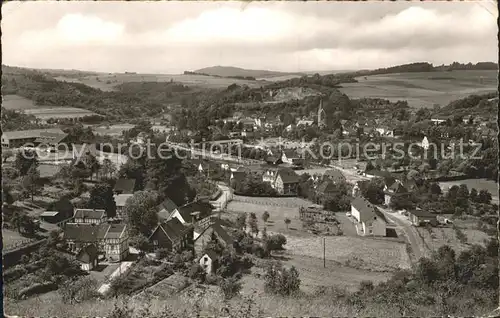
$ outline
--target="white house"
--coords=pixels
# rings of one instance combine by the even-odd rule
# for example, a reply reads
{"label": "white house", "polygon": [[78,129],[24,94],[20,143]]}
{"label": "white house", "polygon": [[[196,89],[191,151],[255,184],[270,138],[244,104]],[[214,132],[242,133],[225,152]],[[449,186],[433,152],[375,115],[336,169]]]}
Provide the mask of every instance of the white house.
{"label": "white house", "polygon": [[79,224],[83,223],[94,224],[99,224],[103,223],[106,217],[106,213],[105,210],[101,209],[75,209],[74,216],[74,223],[78,223]]}
{"label": "white house", "polygon": [[91,244],[84,247],[80,250],[76,256],[76,258],[81,264],[81,269],[86,271],[90,271],[97,267],[98,265],[98,251],[97,247],[93,244]]}
{"label": "white house", "polygon": [[199,262],[200,266],[204,269],[207,274],[211,274],[215,272],[216,271],[217,261],[218,258],[216,253],[210,250],[207,250],[205,254],[200,257]]}
{"label": "white house", "polygon": [[426,136],[425,135],[421,143],[421,147],[426,150],[430,149],[429,148],[429,142]]}
{"label": "white house", "polygon": [[364,236],[386,236],[386,226],[388,222],[382,212],[381,213],[378,209],[363,198],[358,196],[353,199],[351,203],[351,213],[358,223],[357,225],[358,234]]}

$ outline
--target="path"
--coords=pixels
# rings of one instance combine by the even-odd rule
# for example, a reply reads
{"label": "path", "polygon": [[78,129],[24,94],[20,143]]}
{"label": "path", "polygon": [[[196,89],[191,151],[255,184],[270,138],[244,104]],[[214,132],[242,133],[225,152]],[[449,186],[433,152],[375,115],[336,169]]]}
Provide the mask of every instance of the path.
{"label": "path", "polygon": [[110,276],[107,283],[102,284],[98,290],[99,293],[104,294],[110,289],[111,281],[115,278],[127,272],[128,268],[135,262],[129,261],[124,261],[120,263],[120,265]]}
{"label": "path", "polygon": [[416,230],[408,219],[407,219],[402,215],[393,212],[392,210],[380,207],[378,208],[392,221],[401,228],[402,228],[405,233],[410,244],[416,260],[419,260],[424,254],[420,249],[418,242],[418,238],[419,236]]}

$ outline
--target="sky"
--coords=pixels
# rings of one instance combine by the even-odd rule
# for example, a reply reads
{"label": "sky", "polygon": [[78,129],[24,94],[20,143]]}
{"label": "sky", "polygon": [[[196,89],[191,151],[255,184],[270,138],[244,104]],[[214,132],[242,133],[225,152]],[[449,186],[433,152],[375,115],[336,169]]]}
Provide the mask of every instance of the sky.
{"label": "sky", "polygon": [[462,62],[497,61],[497,7],[493,0],[485,1],[451,2],[432,1],[370,2],[226,2],[222,1],[212,2],[141,2],[85,1],[57,2],[19,1],[4,3],[2,7],[2,63],[13,66],[110,72],[177,73],[217,65],[291,72],[371,69],[406,63],[427,61],[436,64],[448,64],[454,61]]}

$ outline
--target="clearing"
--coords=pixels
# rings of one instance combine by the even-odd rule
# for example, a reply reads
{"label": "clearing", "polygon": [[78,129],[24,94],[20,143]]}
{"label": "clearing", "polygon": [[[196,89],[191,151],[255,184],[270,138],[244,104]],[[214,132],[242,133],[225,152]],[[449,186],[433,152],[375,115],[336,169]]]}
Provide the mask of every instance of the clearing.
{"label": "clearing", "polygon": [[453,71],[451,72],[439,72],[405,73],[377,75],[355,78],[360,82],[356,83],[343,83],[340,90],[351,98],[380,98],[393,101],[402,100],[407,100],[409,105],[416,108],[427,107],[431,107],[435,104],[446,105],[452,101],[466,97],[472,94],[483,94],[497,91],[497,71]]}

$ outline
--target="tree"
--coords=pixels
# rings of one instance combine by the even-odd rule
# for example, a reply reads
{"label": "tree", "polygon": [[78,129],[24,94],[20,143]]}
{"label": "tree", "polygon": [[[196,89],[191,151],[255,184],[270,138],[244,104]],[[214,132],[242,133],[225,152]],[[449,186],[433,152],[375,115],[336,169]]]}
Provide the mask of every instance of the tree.
{"label": "tree", "polygon": [[6,163],[8,159],[14,155],[15,154],[11,151],[13,150],[7,149],[3,149],[2,152],[2,157],[3,163]]}
{"label": "tree", "polygon": [[62,196],[59,200],[52,202],[47,206],[47,210],[52,211],[56,211],[60,213],[64,218],[65,219],[73,217],[74,207],[70,200],[67,196]]}
{"label": "tree", "polygon": [[368,182],[366,186],[361,189],[362,196],[367,199],[370,203],[375,204],[380,204],[384,202],[384,194],[383,190],[384,186],[383,182],[381,180],[373,179]]}
{"label": "tree", "polygon": [[262,216],[263,221],[266,222],[267,222],[270,216],[271,215],[267,212],[269,211],[265,211]]}
{"label": "tree", "polygon": [[284,268],[281,264],[276,265],[271,265],[267,268],[265,276],[265,288],[266,292],[282,295],[290,295],[300,290],[300,280],[298,271],[293,266],[289,269]]}
{"label": "tree", "polygon": [[148,238],[154,228],[158,223],[157,208],[159,201],[159,195],[154,191],[138,191],[128,200],[124,208],[124,212],[128,217],[131,228],[132,235],[142,234]]}
{"label": "tree", "polygon": [[285,218],[284,222],[285,222],[287,230],[289,226],[289,225],[291,222],[291,220],[289,218]]}
{"label": "tree", "polygon": [[472,202],[477,202],[478,196],[478,191],[474,188],[472,188],[470,192],[469,197]]}
{"label": "tree", "polygon": [[248,220],[248,225],[251,232],[251,233],[256,234],[258,233],[258,229],[257,218],[255,214],[256,213],[252,213],[254,212],[250,213]]}
{"label": "tree", "polygon": [[92,153],[88,152],[85,155],[84,159],[84,163],[86,167],[90,172],[90,177],[91,181],[92,179],[93,174],[98,172],[99,170],[100,165],[97,159]]}
{"label": "tree", "polygon": [[479,203],[490,204],[492,199],[492,196],[490,192],[484,189],[480,190],[478,195],[477,202]]}
{"label": "tree", "polygon": [[114,199],[113,189],[112,189],[111,185],[107,184],[97,184],[91,189],[90,194],[90,198],[88,204],[88,208],[97,209],[105,209],[107,217],[111,218],[116,216],[116,203]]}
{"label": "tree", "polygon": [[36,169],[38,166],[38,156],[36,152],[37,151],[31,150],[23,149],[16,154],[16,156],[14,164],[15,168],[18,170],[20,175],[22,176],[26,175],[31,167],[34,166]]}
{"label": "tree", "polygon": [[9,187],[3,186],[2,189],[2,203],[4,204],[11,205],[13,202],[14,204],[14,199],[10,191],[11,190]]}
{"label": "tree", "polygon": [[107,178],[111,178],[116,172],[117,170],[115,165],[110,159],[106,158],[105,158],[100,168],[100,173],[101,177],[103,176]]}
{"label": "tree", "polygon": [[22,183],[23,192],[27,193],[31,196],[31,200],[33,203],[34,199],[34,195],[38,192],[41,185],[40,182],[40,174],[38,170],[36,165],[32,165],[29,169],[27,173],[23,178]]}
{"label": "tree", "polygon": [[240,229],[244,229],[246,222],[246,217],[245,213],[241,213],[237,216],[236,223],[237,227]]}

